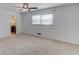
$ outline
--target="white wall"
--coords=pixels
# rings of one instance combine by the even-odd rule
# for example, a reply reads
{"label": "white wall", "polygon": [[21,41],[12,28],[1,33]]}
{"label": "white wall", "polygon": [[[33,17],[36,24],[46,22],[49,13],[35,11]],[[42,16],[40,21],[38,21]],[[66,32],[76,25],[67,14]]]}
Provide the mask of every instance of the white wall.
{"label": "white wall", "polygon": [[[54,8],[46,10],[41,10],[28,13],[23,13],[22,16],[22,32],[25,33],[31,34],[34,35],[38,35],[36,33],[40,32],[41,34],[42,32],[42,37],[46,37],[52,39],[54,39],[62,41],[69,42],[77,44],[79,44],[79,4],[75,4],[67,6],[66,6]],[[32,15],[39,14],[45,14],[46,13],[50,13],[54,14],[54,24],[50,26],[44,26],[38,25],[40,26],[36,25],[32,25],[32,17],[31,19]],[[55,10],[57,11],[54,11]]]}
{"label": "white wall", "polygon": [[21,34],[22,32],[22,21],[21,14],[17,12],[14,14],[16,14],[17,20],[16,30],[16,34]]}
{"label": "white wall", "polygon": [[17,34],[21,33],[21,18],[19,17],[21,17],[19,13],[17,11],[13,11],[8,9],[2,8],[0,8],[0,37],[4,37],[10,35],[11,31],[10,33],[11,29],[10,31],[10,20],[12,16],[16,16],[17,18]]}

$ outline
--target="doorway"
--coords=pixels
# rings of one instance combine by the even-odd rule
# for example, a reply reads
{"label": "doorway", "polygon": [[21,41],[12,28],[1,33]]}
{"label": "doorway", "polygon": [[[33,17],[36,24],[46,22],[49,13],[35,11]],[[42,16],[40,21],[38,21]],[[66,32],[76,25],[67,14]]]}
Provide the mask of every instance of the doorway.
{"label": "doorway", "polygon": [[10,26],[11,30],[11,34],[16,34],[16,16],[12,16],[11,19],[10,24],[11,22],[11,28]]}

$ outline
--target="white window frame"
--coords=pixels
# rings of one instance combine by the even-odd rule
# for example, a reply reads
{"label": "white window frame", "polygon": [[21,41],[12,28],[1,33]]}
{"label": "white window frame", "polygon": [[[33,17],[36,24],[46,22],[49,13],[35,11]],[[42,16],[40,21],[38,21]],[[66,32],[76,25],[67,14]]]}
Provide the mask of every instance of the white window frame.
{"label": "white window frame", "polygon": [[[42,15],[33,15],[32,18],[32,24],[35,25],[53,25],[53,14],[44,14]],[[33,17],[35,17],[36,16],[40,16],[39,20],[40,18],[39,24],[35,23],[37,24],[33,24]],[[45,24],[44,22],[43,24],[43,19],[47,18],[45,16],[48,16],[46,15],[51,15],[48,17],[52,17],[48,19],[50,20],[49,23]],[[44,16],[46,18],[43,18],[43,16]],[[45,19],[47,20],[45,22],[49,20]],[[38,19],[37,18],[37,20],[38,20]]]}

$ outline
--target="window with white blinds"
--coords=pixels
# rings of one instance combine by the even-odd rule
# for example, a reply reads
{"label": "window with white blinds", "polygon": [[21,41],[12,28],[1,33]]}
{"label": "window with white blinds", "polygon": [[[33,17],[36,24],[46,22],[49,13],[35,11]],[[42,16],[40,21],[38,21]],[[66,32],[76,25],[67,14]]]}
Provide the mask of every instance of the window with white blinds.
{"label": "window with white blinds", "polygon": [[49,25],[53,24],[53,14],[45,14],[47,15],[42,15],[42,20],[41,18],[42,24],[43,25]]}
{"label": "window with white blinds", "polygon": [[36,24],[47,25],[52,25],[53,23],[53,14],[45,14],[43,15],[33,15],[32,18],[32,24]]}
{"label": "window with white blinds", "polygon": [[32,17],[32,24],[40,24],[40,15],[35,15],[33,16]]}

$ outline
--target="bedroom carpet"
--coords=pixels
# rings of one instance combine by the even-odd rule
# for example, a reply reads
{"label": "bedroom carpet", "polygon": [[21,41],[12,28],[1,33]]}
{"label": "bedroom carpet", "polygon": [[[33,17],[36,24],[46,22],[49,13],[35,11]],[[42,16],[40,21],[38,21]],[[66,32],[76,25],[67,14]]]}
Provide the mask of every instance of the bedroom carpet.
{"label": "bedroom carpet", "polygon": [[46,39],[33,36],[29,35],[22,34],[18,35],[12,35],[4,38],[0,38],[0,55],[72,55],[79,54],[79,45],[71,44],[66,43],[58,41]]}

